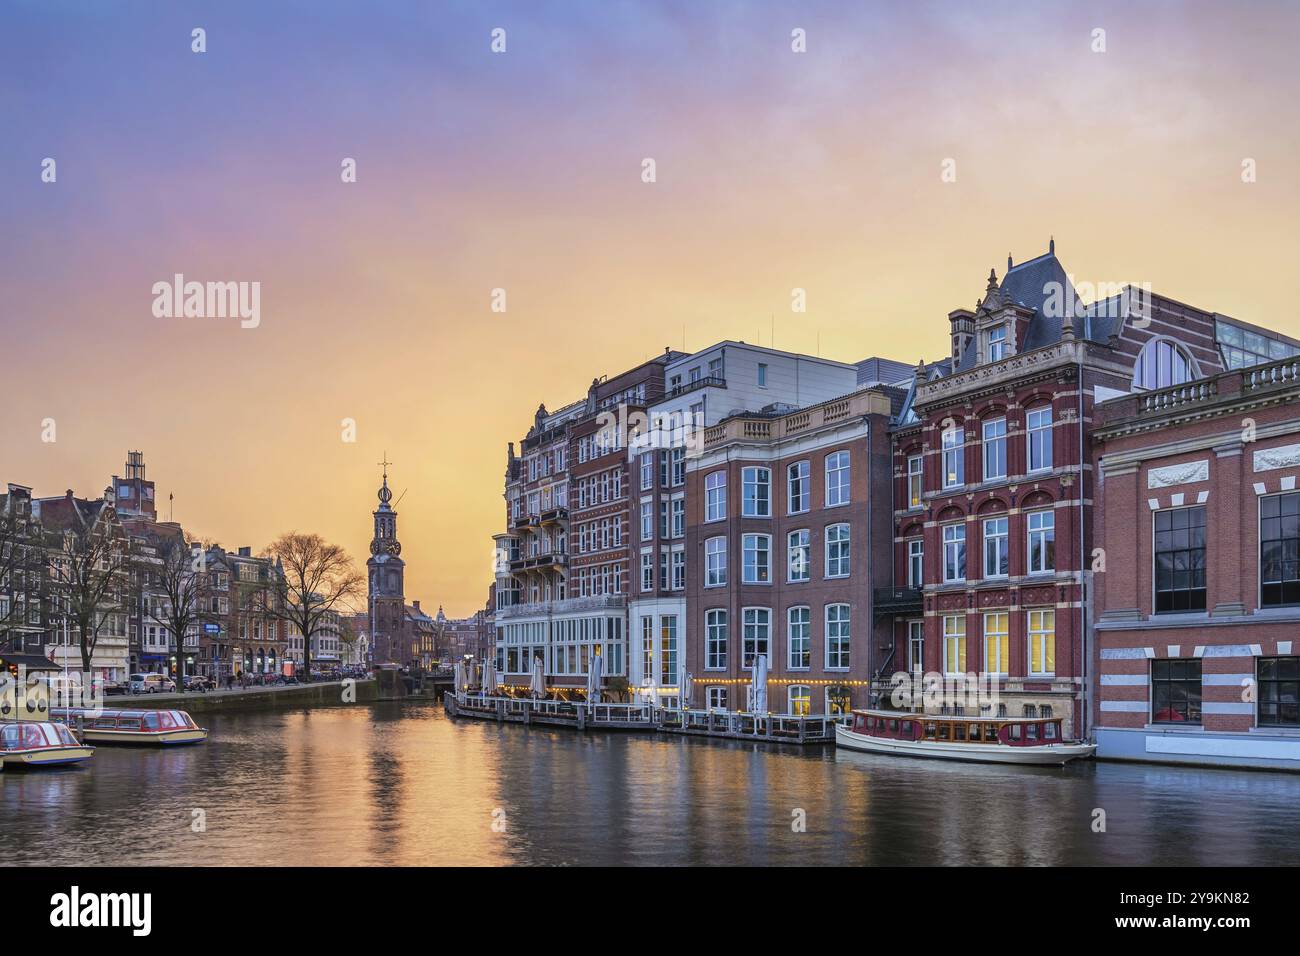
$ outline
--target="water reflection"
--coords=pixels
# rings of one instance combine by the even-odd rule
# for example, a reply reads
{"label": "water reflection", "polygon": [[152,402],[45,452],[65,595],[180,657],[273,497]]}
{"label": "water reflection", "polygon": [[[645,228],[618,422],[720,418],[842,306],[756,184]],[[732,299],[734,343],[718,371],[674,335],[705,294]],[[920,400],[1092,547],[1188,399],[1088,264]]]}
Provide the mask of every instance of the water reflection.
{"label": "water reflection", "polygon": [[[1280,864],[1300,862],[1292,808],[1300,801],[1300,776],[1092,763],[1056,768],[1018,768],[939,763],[821,749],[768,748],[738,743],[627,734],[592,735],[449,720],[434,706],[383,705],[210,717],[211,739],[204,747],[167,751],[101,748],[87,767],[53,772],[0,774],[0,859],[6,864],[428,865],[583,864],[849,864],[853,865]],[[1106,810],[1106,833],[1092,832],[1093,810]],[[204,810],[207,829],[193,828],[194,810]],[[791,826],[800,811],[807,832]]]}

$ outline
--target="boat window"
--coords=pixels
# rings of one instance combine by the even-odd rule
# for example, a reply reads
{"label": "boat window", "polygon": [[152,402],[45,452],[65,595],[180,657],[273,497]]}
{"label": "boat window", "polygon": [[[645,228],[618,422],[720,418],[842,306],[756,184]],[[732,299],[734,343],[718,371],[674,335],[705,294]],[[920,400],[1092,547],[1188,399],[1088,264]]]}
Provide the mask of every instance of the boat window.
{"label": "boat window", "polygon": [[1037,742],[1039,734],[1039,725],[1035,723],[1027,724],[1027,739],[1033,742]]}
{"label": "boat window", "polygon": [[50,745],[51,742],[47,740],[43,725],[35,723],[27,723],[23,725],[22,738],[22,746],[25,748],[42,747]]}
{"label": "boat window", "polygon": [[905,738],[912,739],[914,735],[914,722],[909,720],[907,721],[902,721],[900,726],[902,734]]}
{"label": "boat window", "polygon": [[998,729],[996,724],[992,723],[984,724],[984,738],[986,742],[996,743],[998,740]]}
{"label": "boat window", "polygon": [[945,722],[938,725],[938,740],[949,740],[951,737],[951,725]]}
{"label": "boat window", "polygon": [[966,738],[966,726],[963,724],[957,724],[954,728],[954,739],[958,741],[964,741]]}
{"label": "boat window", "polygon": [[183,728],[185,723],[180,712],[174,711],[165,711],[161,712],[162,724],[163,728]]}
{"label": "boat window", "polygon": [[1044,738],[1048,740],[1054,740],[1058,738],[1058,725],[1056,722],[1052,722],[1044,725]]}
{"label": "boat window", "polygon": [[1020,741],[1022,736],[1021,729],[1021,724],[1008,724],[1009,730],[1009,739],[1013,741]]}
{"label": "boat window", "polygon": [[159,728],[160,724],[160,713],[156,712],[143,714],[143,724],[146,729],[155,730]]}
{"label": "boat window", "polygon": [[0,728],[0,749],[9,750],[15,749],[19,746],[20,732],[20,726],[15,724],[7,724]]}
{"label": "boat window", "polygon": [[891,735],[897,735],[899,727],[899,721],[896,719],[889,719],[889,731]]}
{"label": "boat window", "polygon": [[937,732],[936,725],[933,721],[925,723],[924,728],[924,735],[929,739],[935,739]]}
{"label": "boat window", "polygon": [[141,730],[141,718],[120,718],[118,722],[119,729],[130,730]]}
{"label": "boat window", "polygon": [[974,723],[969,725],[969,739],[974,742],[980,742],[981,738],[980,725]]}
{"label": "boat window", "polygon": [[60,742],[67,746],[79,746],[78,742],[75,737],[66,725],[60,724],[55,724],[54,726]]}

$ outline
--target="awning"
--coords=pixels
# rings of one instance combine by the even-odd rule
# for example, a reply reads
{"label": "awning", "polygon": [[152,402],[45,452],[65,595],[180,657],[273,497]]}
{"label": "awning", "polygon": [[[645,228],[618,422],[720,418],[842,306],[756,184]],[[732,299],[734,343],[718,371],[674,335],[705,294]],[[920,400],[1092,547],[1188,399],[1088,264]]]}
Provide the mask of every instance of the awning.
{"label": "awning", "polygon": [[0,665],[26,668],[29,671],[57,671],[62,669],[58,666],[42,655],[17,653],[0,654]]}

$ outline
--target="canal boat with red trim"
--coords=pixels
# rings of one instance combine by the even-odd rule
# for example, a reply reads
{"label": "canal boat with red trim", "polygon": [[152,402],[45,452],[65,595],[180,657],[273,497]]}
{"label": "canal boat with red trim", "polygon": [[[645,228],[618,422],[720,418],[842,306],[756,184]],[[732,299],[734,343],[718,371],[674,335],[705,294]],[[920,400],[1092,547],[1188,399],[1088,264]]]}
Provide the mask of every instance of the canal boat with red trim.
{"label": "canal boat with red trim", "polygon": [[123,710],[71,708],[54,708],[51,713],[54,718],[78,726],[87,741],[102,744],[128,744],[158,746],[175,746],[201,743],[207,739],[208,731],[198,726],[188,712],[177,710],[147,710],[129,709]]}
{"label": "canal boat with red trim", "polygon": [[6,721],[0,724],[0,764],[5,769],[34,768],[71,765],[85,761],[93,755],[95,748],[79,741],[69,728],[62,723],[41,721]]}
{"label": "canal boat with red trim", "polygon": [[961,717],[892,711],[870,711],[854,710],[850,725],[837,725],[836,746],[859,751],[954,760],[1035,765],[1063,764],[1071,760],[1093,756],[1096,744],[1064,740],[1062,730],[1062,718]]}

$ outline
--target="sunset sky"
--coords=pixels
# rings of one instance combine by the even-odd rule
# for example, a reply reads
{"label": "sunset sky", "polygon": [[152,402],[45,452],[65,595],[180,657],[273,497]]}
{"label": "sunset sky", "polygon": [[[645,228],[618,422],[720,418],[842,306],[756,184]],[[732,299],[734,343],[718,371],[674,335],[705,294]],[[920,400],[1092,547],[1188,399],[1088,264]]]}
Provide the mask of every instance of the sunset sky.
{"label": "sunset sky", "polygon": [[[407,569],[407,596],[460,617],[482,606],[491,577],[491,533],[502,528],[505,443],[521,438],[539,401],[552,409],[583,396],[593,376],[623,371],[670,346],[695,350],[729,337],[850,361],[877,354],[912,362],[946,353],[948,311],[975,303],[990,269],[1045,252],[1049,236],[1079,282],[1147,282],[1160,294],[1300,336],[1293,286],[1300,207],[1300,5],[1277,3],[644,3],[7,2],[0,9],[0,377],[0,480],[97,497],[133,448],[142,450],[160,499],[193,534],[259,550],[283,530],[316,530],[366,559],[381,458],[387,451]],[[261,282],[261,326],[244,330],[237,319],[154,317],[152,286],[178,273],[189,279]],[[807,314],[790,312],[792,288],[807,289]],[[194,27],[206,29],[207,53],[190,52]],[[507,289],[508,312],[489,310],[496,287]],[[791,52],[792,29],[806,30],[807,53]],[[341,182],[341,162],[356,159],[357,183]],[[656,160],[657,183],[640,181],[645,157]],[[342,441],[342,419],[357,420],[357,442]],[[506,53],[489,49],[495,27],[506,30]],[[57,161],[57,182],[41,182],[45,158]],[[1242,183],[1242,160],[1254,159],[1258,181]],[[956,182],[940,181],[946,158],[956,160]],[[56,442],[41,441],[45,418],[56,420]],[[1093,52],[1095,28],[1105,29],[1105,53]]]}

